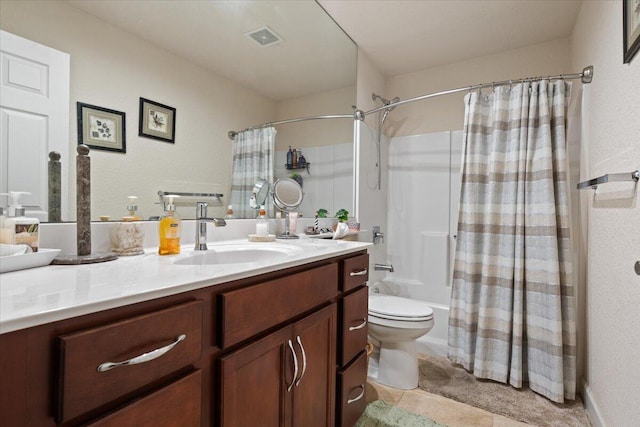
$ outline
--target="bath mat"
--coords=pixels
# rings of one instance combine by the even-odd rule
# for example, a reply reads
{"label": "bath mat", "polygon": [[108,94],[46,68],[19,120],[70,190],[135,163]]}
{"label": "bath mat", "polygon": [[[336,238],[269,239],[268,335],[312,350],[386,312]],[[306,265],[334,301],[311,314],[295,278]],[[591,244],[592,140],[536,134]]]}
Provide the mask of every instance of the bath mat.
{"label": "bath mat", "polygon": [[461,367],[453,364],[447,358],[422,355],[419,365],[420,373],[419,386],[422,390],[461,402],[497,414],[522,422],[539,426],[570,426],[574,427],[591,426],[580,399],[562,404],[552,402],[527,388],[519,389],[489,380],[478,379]]}
{"label": "bath mat", "polygon": [[376,400],[368,404],[363,414],[354,427],[447,427],[436,422],[426,417],[411,413],[380,400]]}

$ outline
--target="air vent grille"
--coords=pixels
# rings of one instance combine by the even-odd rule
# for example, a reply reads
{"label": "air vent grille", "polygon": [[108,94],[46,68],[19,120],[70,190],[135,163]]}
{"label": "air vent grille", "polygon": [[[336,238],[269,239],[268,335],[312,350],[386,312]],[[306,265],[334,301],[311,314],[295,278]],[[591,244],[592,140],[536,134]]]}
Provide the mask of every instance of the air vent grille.
{"label": "air vent grille", "polygon": [[279,43],[283,40],[280,36],[267,26],[265,26],[260,28],[253,30],[245,34],[248,37],[263,47]]}

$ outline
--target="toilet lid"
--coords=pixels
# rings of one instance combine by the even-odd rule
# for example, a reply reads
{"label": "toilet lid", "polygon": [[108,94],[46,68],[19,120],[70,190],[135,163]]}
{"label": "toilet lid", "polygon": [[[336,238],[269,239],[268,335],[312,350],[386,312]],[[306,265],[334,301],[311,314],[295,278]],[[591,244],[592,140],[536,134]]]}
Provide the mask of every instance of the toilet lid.
{"label": "toilet lid", "polygon": [[369,314],[377,317],[394,320],[404,320],[419,321],[430,320],[433,316],[433,310],[426,302],[406,298],[387,295],[371,295],[369,298]]}

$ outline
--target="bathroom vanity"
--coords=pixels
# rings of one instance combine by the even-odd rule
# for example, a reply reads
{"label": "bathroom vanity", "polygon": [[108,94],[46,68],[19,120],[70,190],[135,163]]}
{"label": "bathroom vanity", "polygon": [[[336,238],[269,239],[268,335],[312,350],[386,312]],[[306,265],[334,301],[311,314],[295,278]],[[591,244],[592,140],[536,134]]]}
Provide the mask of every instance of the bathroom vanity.
{"label": "bathroom vanity", "polygon": [[279,261],[210,265],[181,265],[175,261],[184,260],[188,254],[162,258],[152,253],[135,257],[121,258],[110,263],[81,266],[55,266],[4,274],[1,279],[0,336],[0,418],[6,426],[82,425],[101,426],[145,425],[214,426],[353,426],[364,409],[366,375],[368,243],[307,240],[289,244],[303,249]]}

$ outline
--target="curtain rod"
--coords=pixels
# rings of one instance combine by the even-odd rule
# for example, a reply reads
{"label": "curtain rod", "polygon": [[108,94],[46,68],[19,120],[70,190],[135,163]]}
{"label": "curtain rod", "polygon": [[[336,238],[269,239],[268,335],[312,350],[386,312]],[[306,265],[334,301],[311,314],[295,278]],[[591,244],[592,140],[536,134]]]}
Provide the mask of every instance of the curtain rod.
{"label": "curtain rod", "polygon": [[[583,84],[591,83],[593,76],[593,66],[586,66],[581,73],[563,74],[552,76],[542,76],[500,81],[467,86],[424,95],[381,106],[365,112],[361,110],[355,110],[353,114],[329,115],[312,116],[297,118],[266,123],[248,128],[243,130],[244,131],[262,128],[277,125],[311,120],[345,118],[363,120],[367,115],[384,110],[391,109],[404,104],[444,95],[467,91],[478,90],[484,88],[508,85],[517,83],[537,81],[545,79],[554,80],[562,79],[564,80],[580,78]],[[239,132],[233,130],[228,132],[228,136],[232,141]]]}
{"label": "curtain rod", "polygon": [[363,118],[368,115],[373,113],[389,109],[405,104],[434,97],[467,91],[478,90],[484,88],[515,84],[517,83],[537,81],[546,79],[553,80],[581,79],[582,83],[591,83],[593,76],[593,66],[586,66],[581,73],[563,74],[552,76],[544,76],[524,78],[472,85],[438,92],[411,98],[375,108],[361,114]]}
{"label": "curtain rod", "polygon": [[297,122],[312,120],[326,119],[330,119],[345,118],[354,119],[354,114],[342,114],[340,115],[328,115],[312,116],[290,119],[278,121],[270,122],[248,128],[238,132],[232,130],[228,132],[228,136],[232,141],[237,134],[244,131],[257,129],[283,124]]}

